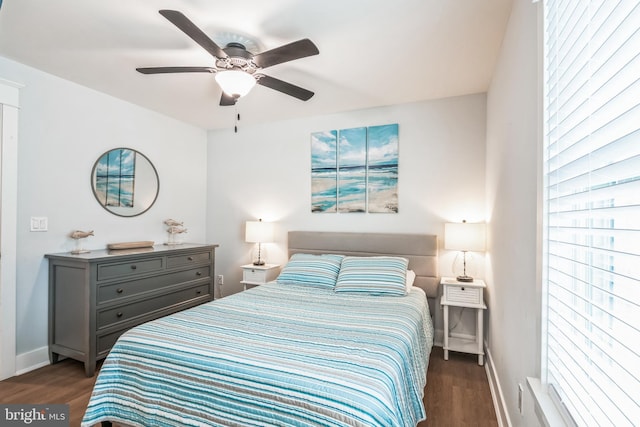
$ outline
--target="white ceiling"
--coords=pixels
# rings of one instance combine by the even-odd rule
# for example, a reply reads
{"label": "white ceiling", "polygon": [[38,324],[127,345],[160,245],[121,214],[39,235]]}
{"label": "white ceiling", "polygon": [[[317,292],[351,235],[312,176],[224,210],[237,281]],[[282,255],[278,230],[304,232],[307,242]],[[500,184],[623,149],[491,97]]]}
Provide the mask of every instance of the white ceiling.
{"label": "white ceiling", "polygon": [[208,53],[157,12],[161,9],[178,9],[222,47],[230,34],[255,41],[260,52],[304,38],[312,39],[321,54],[267,68],[264,73],[316,92],[306,103],[259,85],[237,103],[243,124],[279,120],[482,92],[487,91],[513,0],[320,0],[172,0],[4,0],[0,12],[0,55],[66,79],[206,129],[233,127],[235,107],[219,107],[220,91],[211,73],[143,75],[135,71],[135,67],[192,65],[211,66],[214,62]]}

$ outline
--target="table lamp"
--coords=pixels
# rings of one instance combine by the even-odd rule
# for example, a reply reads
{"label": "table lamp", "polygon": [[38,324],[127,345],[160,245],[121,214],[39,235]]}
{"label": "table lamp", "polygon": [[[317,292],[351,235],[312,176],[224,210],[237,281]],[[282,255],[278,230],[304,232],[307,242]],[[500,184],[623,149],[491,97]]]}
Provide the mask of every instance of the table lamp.
{"label": "table lamp", "polygon": [[264,222],[260,219],[257,221],[246,221],[245,237],[245,241],[251,243],[257,243],[257,257],[253,256],[253,265],[264,265],[265,261],[262,252],[261,243],[269,243],[273,241],[274,230],[273,229],[273,223]]}
{"label": "table lamp", "polygon": [[[462,252],[462,272],[455,279],[461,282],[473,282],[473,277],[467,273],[467,264],[472,262],[471,256],[467,260],[467,252],[484,252],[486,243],[486,223],[468,223],[464,221],[461,223],[445,223],[445,230],[444,245],[446,250],[454,250]],[[454,261],[454,273],[458,273],[456,269],[458,263],[456,262],[458,257]]]}

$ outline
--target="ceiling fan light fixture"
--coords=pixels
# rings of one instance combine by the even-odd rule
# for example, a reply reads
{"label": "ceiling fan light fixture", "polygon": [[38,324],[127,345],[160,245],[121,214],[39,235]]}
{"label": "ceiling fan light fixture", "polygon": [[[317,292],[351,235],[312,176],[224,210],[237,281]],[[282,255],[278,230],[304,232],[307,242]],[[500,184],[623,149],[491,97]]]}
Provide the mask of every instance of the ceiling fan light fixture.
{"label": "ceiling fan light fixture", "polygon": [[305,38],[265,51],[255,54],[247,49],[247,44],[255,46],[255,43],[241,36],[226,37],[226,47],[222,48],[183,14],[176,10],[163,9],[158,12],[180,30],[198,44],[212,56],[215,62],[210,66],[187,66],[149,67],[135,68],[143,74],[186,73],[215,73],[215,78],[223,92],[220,99],[220,106],[234,106],[239,98],[247,95],[256,84],[275,90],[303,101],[309,100],[315,93],[290,83],[262,74],[263,69],[279,64],[319,54],[319,50],[311,40]]}
{"label": "ceiling fan light fixture", "polygon": [[241,70],[224,70],[222,71],[218,71],[215,75],[215,79],[223,91],[228,95],[234,97],[241,97],[247,95],[256,83],[256,79],[250,74]]}

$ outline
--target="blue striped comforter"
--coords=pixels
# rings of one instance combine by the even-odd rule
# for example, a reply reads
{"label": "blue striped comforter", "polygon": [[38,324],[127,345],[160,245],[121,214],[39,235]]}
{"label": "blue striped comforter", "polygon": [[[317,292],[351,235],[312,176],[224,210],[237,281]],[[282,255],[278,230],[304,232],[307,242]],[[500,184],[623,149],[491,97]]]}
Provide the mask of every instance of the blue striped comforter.
{"label": "blue striped comforter", "polygon": [[274,282],[138,326],[121,336],[105,361],[97,379],[82,425],[90,426],[105,420],[146,427],[175,426],[414,426],[426,416],[422,402],[428,360],[433,340],[433,329],[424,292],[416,287],[406,296],[371,296],[336,293],[332,290],[308,286],[279,284]]}

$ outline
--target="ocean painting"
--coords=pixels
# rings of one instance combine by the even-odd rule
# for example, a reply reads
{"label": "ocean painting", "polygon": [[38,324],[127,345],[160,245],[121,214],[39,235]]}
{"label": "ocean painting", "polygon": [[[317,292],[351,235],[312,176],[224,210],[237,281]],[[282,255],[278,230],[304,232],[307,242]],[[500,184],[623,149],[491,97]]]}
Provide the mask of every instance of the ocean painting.
{"label": "ocean painting", "polygon": [[99,159],[96,168],[96,181],[95,185],[97,198],[104,206],[125,207],[134,207],[134,187],[136,156],[136,152],[128,149],[117,149],[111,150]]}
{"label": "ocean painting", "polygon": [[311,160],[312,212],[341,213],[367,212],[374,213],[398,213],[398,123],[380,126],[362,127],[311,133]]}
{"label": "ocean painting", "polygon": [[398,213],[398,123],[389,125],[368,127],[367,171],[368,183],[368,213]]}
{"label": "ocean painting", "polygon": [[337,130],[317,132],[311,134],[311,188],[312,195],[311,200],[313,213],[333,213],[337,212],[337,199],[338,195],[337,182]]}
{"label": "ocean painting", "polygon": [[367,150],[367,130],[364,126],[359,128],[345,129],[339,131],[338,168],[338,212],[342,213],[357,212],[366,212],[366,185],[367,179],[366,172]]}

